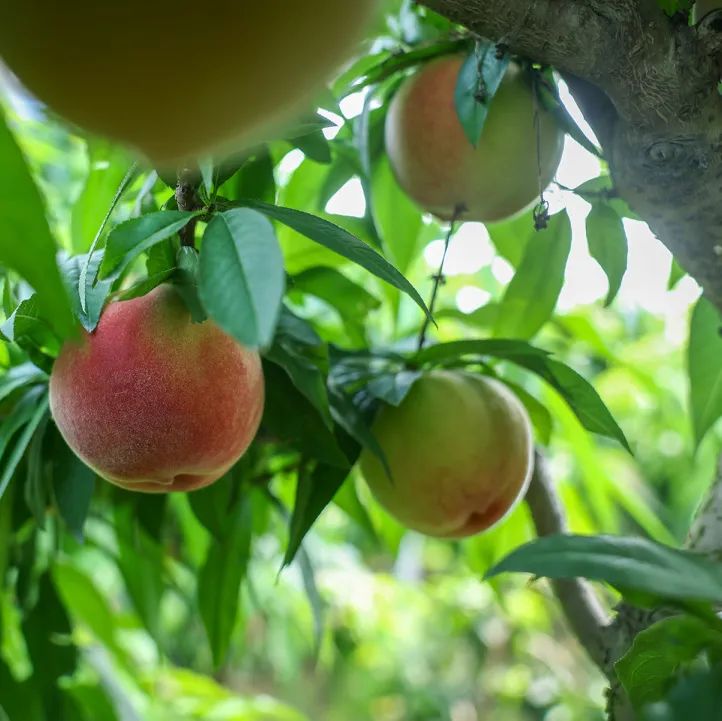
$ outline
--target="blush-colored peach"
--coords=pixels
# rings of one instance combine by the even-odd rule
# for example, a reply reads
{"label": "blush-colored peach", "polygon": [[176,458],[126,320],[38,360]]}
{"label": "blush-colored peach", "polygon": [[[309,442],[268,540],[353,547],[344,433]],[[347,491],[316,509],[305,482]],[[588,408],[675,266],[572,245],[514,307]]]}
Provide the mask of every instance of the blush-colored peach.
{"label": "blush-colored peach", "polygon": [[109,304],[93,334],[84,334],[80,341],[65,343],[50,377],[50,400],[53,417],[64,438],[77,455],[107,481],[128,489],[147,492],[187,491],[206,486],[221,477],[243,454],[255,436],[263,412],[264,388],[261,362],[257,352],[244,348],[209,320],[195,324],[174,287],[165,285],[140,298]]}
{"label": "blush-colored peach", "polygon": [[538,106],[540,143],[535,126],[535,104],[531,88],[518,66],[511,65],[491,102],[488,114],[478,145],[474,147],[464,132],[455,107],[455,89],[463,58],[452,55],[432,61],[405,81],[391,103],[385,126],[386,148],[390,163],[400,185],[421,208],[446,221],[453,217],[458,205],[466,208],[461,216],[464,220],[487,222],[500,221],[523,210],[536,200],[553,178],[561,159],[564,135],[552,116]]}

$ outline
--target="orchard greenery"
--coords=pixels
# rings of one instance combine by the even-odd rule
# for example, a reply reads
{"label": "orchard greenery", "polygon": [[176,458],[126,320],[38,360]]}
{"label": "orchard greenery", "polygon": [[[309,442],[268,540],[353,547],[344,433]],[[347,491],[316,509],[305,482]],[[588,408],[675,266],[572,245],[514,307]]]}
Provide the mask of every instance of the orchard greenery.
{"label": "orchard greenery", "polygon": [[[722,549],[704,547],[705,512],[684,548],[691,521],[711,481],[721,444],[722,376],[719,310],[649,233],[616,187],[600,145],[571,101],[564,74],[503,44],[495,45],[410,0],[384,0],[362,43],[344,48],[351,57],[322,90],[314,77],[286,107],[293,78],[267,96],[285,108],[245,150],[156,165],[128,149],[135,145],[155,157],[146,137],[127,146],[64,123],[0,67],[0,268],[2,275],[0,373],[0,721],[195,721],[341,721],[451,721],[612,718],[619,698],[640,719],[713,719],[719,710],[722,666]],[[156,297],[172,288],[197,328],[216,328],[262,360],[265,404],[255,441],[219,481],[192,493],[145,495],[104,483],[67,445],[50,412],[49,379],[62,352],[95,331],[108,304]],[[531,472],[529,441],[500,524],[463,541],[428,539],[407,529],[374,499],[361,473],[373,467],[373,480],[414,511],[412,477],[397,478],[378,421],[396,414],[428,378],[457,375],[511,399],[533,431],[538,466],[554,478],[541,502],[517,503]],[[442,108],[471,156],[483,158],[484,134],[503,122],[504,75],[516,83],[533,118],[514,151],[525,150],[524,191],[489,224],[464,222],[463,197],[442,220],[419,209],[391,151],[387,117],[406,82],[449,58],[453,61],[455,86]],[[145,116],[160,96],[116,97],[124,113],[163,130],[193,108],[193,82],[184,86],[181,58],[148,57],[139,68],[148,87],[175,86],[173,117]],[[565,590],[590,588],[570,579],[589,579],[606,617],[633,618],[631,639],[611,621],[606,663],[571,620],[579,645],[560,616]],[[303,47],[320,47],[330,63],[343,55],[335,29],[303,19]],[[691,24],[690,2],[662,0],[654,11],[671,23]],[[569,302],[582,271],[604,281],[597,299]],[[633,295],[641,267],[662,287],[658,303]],[[482,183],[484,202],[507,168],[502,157]],[[418,450],[458,466],[443,444]],[[446,410],[435,419],[450,438],[457,420]],[[562,132],[566,150],[556,181],[544,187],[558,160]],[[227,62],[213,75],[220,88],[231,88]],[[99,121],[90,129],[124,137],[124,132]],[[271,55],[269,78],[286,50],[282,44]],[[660,261],[645,267],[635,242]],[[0,30],[0,56],[14,62]],[[568,172],[576,157],[591,173]],[[86,98],[100,113],[104,99]],[[717,6],[698,3],[697,16]]]}

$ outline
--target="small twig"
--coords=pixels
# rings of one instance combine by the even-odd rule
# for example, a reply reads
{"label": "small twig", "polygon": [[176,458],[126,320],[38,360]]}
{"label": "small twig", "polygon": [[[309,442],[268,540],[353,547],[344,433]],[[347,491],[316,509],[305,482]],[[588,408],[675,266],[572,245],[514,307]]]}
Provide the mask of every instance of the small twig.
{"label": "small twig", "polygon": [[[178,209],[182,211],[192,211],[200,209],[202,205],[198,199],[196,184],[193,179],[195,173],[190,169],[185,168],[178,170],[175,197]],[[197,222],[197,218],[193,218],[178,232],[183,246],[195,248],[195,235]]]}
{"label": "small twig", "polygon": [[[607,673],[608,669],[608,641],[606,634],[610,621],[595,593],[587,582],[580,579],[551,580],[552,586],[567,620],[572,630],[595,664]],[[526,498],[537,533],[540,537],[564,533],[568,531],[565,513],[549,473],[546,461],[541,452],[535,454],[535,466],[532,479]]]}
{"label": "small twig", "polygon": [[451,239],[455,231],[457,223],[463,213],[466,209],[463,204],[458,204],[454,210],[444,244],[444,249],[438,271],[433,277],[434,283],[432,293],[429,304],[429,312],[425,318],[419,337],[417,350],[421,351],[424,347],[429,326],[432,320],[438,293],[440,287],[445,281],[445,277],[443,273]]}

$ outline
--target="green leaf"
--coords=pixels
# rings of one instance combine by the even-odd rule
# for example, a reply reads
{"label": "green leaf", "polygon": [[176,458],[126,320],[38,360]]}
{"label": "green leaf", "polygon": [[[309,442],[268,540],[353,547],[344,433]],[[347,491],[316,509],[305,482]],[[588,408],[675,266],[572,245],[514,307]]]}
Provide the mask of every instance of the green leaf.
{"label": "green leaf", "polygon": [[362,529],[369,539],[378,543],[378,537],[373,523],[366,507],[360,500],[353,481],[350,477],[341,487],[334,497],[333,502],[337,506]]}
{"label": "green leaf", "polygon": [[636,220],[642,220],[628,205],[625,201],[620,198],[618,192],[614,187],[610,175],[600,175],[581,184],[572,190],[574,193],[588,202],[592,205],[601,201],[607,203],[617,212],[620,217]]}
{"label": "green leaf", "polygon": [[360,285],[352,281],[335,269],[322,266],[318,266],[307,269],[292,277],[290,285],[292,291],[299,291],[316,297],[324,301],[337,310],[343,321],[347,324],[352,323],[365,324],[368,314],[381,306],[381,301]]}
{"label": "green leaf", "polygon": [[291,144],[302,151],[306,157],[320,164],[329,164],[333,161],[329,143],[321,130],[306,134],[290,139]]}
{"label": "green leaf", "polygon": [[85,262],[82,264],[78,284],[78,288],[81,310],[86,312],[86,293],[89,279],[91,287],[97,279],[92,275],[88,279],[88,273],[90,264],[99,245],[107,224],[115,208],[125,192],[140,173],[137,163],[133,163],[126,173],[117,189],[107,210],[99,226],[92,243],[85,257]]}
{"label": "green leaf", "polygon": [[524,257],[528,246],[536,240],[537,234],[534,223],[533,211],[529,211],[502,222],[488,224],[487,228],[492,242],[499,254],[511,264],[514,268],[518,268]]}
{"label": "green leaf", "polygon": [[488,572],[487,576],[492,577],[507,572],[524,572],[555,579],[580,577],[606,582],[615,587],[653,595],[669,601],[722,603],[722,567],[702,555],[680,550],[642,538],[603,536],[554,535],[538,539],[517,549]]}
{"label": "green leaf", "polygon": [[0,402],[19,389],[26,386],[47,383],[48,379],[47,374],[31,363],[27,362],[8,369],[5,373],[0,376]]}
{"label": "green leaf", "polygon": [[[403,70],[419,65],[436,57],[450,55],[465,49],[469,45],[468,38],[450,40],[444,39],[440,42],[425,44],[405,52],[383,52],[371,57],[363,59],[363,65],[352,73],[350,68],[348,76],[344,75],[339,78],[336,83],[338,89],[336,94],[341,97],[353,92],[357,92],[365,87],[379,83]],[[346,78],[349,85],[343,83]],[[362,74],[357,74],[360,69]]]}
{"label": "green leaf", "polygon": [[47,721],[48,717],[42,706],[41,692],[32,678],[19,682],[14,678],[0,656],[0,686],[3,690],[1,707],[6,715],[6,719],[2,719],[2,713],[0,713],[0,719],[10,721]]}
{"label": "green leaf", "polygon": [[234,468],[216,482],[189,494],[188,498],[192,511],[198,520],[217,541],[222,542],[224,537],[228,534],[234,519],[228,510],[234,508],[237,492],[238,478]]}
{"label": "green leaf", "polygon": [[299,473],[293,512],[290,523],[289,538],[283,565],[287,566],[293,561],[305,536],[323,511],[332,501],[334,497],[348,476],[349,469],[334,467],[319,463],[310,473]]}
{"label": "green leaf", "polygon": [[178,238],[176,241],[171,237],[152,246],[148,251],[146,255],[146,270],[148,276],[154,276],[176,268],[177,264],[176,257],[180,244]]}
{"label": "green leaf", "polygon": [[231,527],[223,542],[213,541],[198,579],[198,600],[201,617],[210,643],[215,667],[220,668],[226,659],[239,609],[240,586],[245,574],[250,555],[252,523],[250,503],[241,501],[234,510]]}
{"label": "green leaf", "polygon": [[682,665],[695,659],[702,652],[711,646],[722,650],[722,632],[712,628],[702,620],[692,616],[683,615],[665,619],[642,631],[635,637],[631,648],[615,665],[615,670],[636,710],[641,710],[645,705],[662,699]]}
{"label": "green leaf", "polygon": [[456,341],[430,346],[418,352],[412,359],[415,363],[424,364],[437,364],[458,360],[466,356],[492,356],[517,362],[525,358],[532,358],[547,359],[550,354],[546,351],[531,345],[527,341],[508,339],[485,339],[481,340]]}
{"label": "green leaf", "polygon": [[118,549],[116,563],[123,578],[128,595],[139,617],[154,640],[162,647],[160,615],[162,598],[165,591],[164,572],[165,559],[163,549],[142,526],[136,510],[131,502],[117,503],[113,509]]}
{"label": "green leaf", "polygon": [[[174,287],[182,298],[194,323],[203,323],[207,318],[207,314],[200,298],[200,258],[198,253],[193,247],[183,246],[178,249],[175,271],[172,276]],[[166,274],[161,274],[161,279]]]}
{"label": "green leaf", "polygon": [[282,254],[272,224],[261,214],[249,209],[233,209],[213,217],[204,234],[200,262],[200,296],[208,315],[225,331],[247,347],[265,347],[271,342],[280,311],[285,285],[285,277]]}
{"label": "green leaf", "polygon": [[[323,638],[324,620],[325,611],[324,602],[318,589],[316,582],[314,570],[309,554],[300,544],[295,552],[298,556],[298,565],[300,569],[304,586],[311,608],[314,620],[314,661],[317,660]],[[286,523],[289,521],[289,515],[283,503],[269,491],[265,492]],[[285,567],[293,561],[293,557],[289,558],[288,550],[282,566]]]}
{"label": "green leaf", "polygon": [[294,140],[335,126],[334,121],[317,113],[310,113],[302,117],[298,118],[294,125],[287,128],[284,136],[286,140]]}
{"label": "green leaf", "polygon": [[621,218],[615,209],[606,203],[595,203],[586,219],[586,228],[588,244],[590,253],[603,269],[608,279],[609,288],[605,303],[606,307],[610,305],[618,293],[622,280],[627,268],[628,248],[626,233]]}
{"label": "green leaf", "polygon": [[542,108],[552,114],[559,127],[591,154],[604,160],[603,152],[581,129],[560,98],[554,74],[550,67],[534,75],[534,89],[540,99]]}
{"label": "green leaf", "polygon": [[[116,300],[123,301],[130,300],[144,296],[162,284],[173,280],[177,275],[178,269],[170,269],[149,277],[147,277],[135,284],[125,289],[116,296]],[[200,320],[197,320],[195,316],[192,316],[195,322],[202,322],[207,316],[201,308]],[[181,284],[176,283],[177,291],[181,286]],[[185,304],[188,305],[187,299]]]}
{"label": "green leaf", "polygon": [[554,388],[565,400],[584,427],[590,431],[619,441],[626,449],[630,450],[628,442],[622,430],[592,385],[578,373],[564,364],[551,358],[548,353],[525,342],[505,339],[490,339],[474,341],[458,341],[432,346],[412,356],[412,363],[434,364],[455,362],[467,356],[476,357],[484,357],[489,356],[507,360],[531,371],[542,378]]}
{"label": "green leaf", "polygon": [[102,249],[97,251],[90,257],[86,254],[78,256],[70,256],[65,253],[61,252],[58,257],[59,266],[70,297],[74,313],[79,319],[84,329],[89,332],[93,331],[97,325],[105,303],[113,284],[113,279],[104,280],[93,283],[104,257],[105,251]]}
{"label": "green leaf", "polygon": [[[99,719],[106,721],[138,721],[134,718],[129,719],[130,714],[126,714],[120,719],[109,697],[102,686],[90,681],[83,683],[75,680],[63,689],[65,695],[64,700],[69,703],[71,707],[66,717],[70,721],[95,721]],[[91,664],[101,653],[94,650],[90,653],[91,657]]]}
{"label": "green leaf", "polygon": [[[8,568],[12,542],[14,534],[13,524],[14,494],[15,486],[10,486],[0,506],[0,579],[5,579]],[[2,606],[2,600],[0,596],[0,658],[2,654],[3,645],[2,641],[3,631]]]}
{"label": "green leaf", "polygon": [[3,422],[0,428],[0,456],[1,456],[15,432],[24,425],[24,429],[18,438],[10,454],[4,462],[0,479],[0,499],[1,499],[17,468],[30,442],[35,431],[48,413],[48,395],[44,392],[38,401],[37,394],[31,393],[27,394],[23,400]]}
{"label": "green leaf", "polygon": [[380,444],[371,431],[371,418],[364,408],[358,404],[359,396],[354,397],[335,384],[331,384],[328,389],[332,415],[335,421],[351,438],[374,454],[382,464],[389,478],[393,480],[391,470],[384,452]]}
{"label": "green leaf", "polygon": [[125,658],[125,654],[121,650],[117,643],[115,631],[117,621],[104,596],[99,592],[91,578],[79,569],[77,565],[67,561],[56,561],[53,566],[52,573],[54,583],[65,606],[71,612],[76,624],[86,625],[101,642],[121,660]]}
{"label": "green leaf", "polygon": [[22,301],[12,314],[0,328],[3,336],[8,340],[16,343],[25,349],[32,348],[51,356],[56,356],[60,349],[60,343],[52,328],[42,317],[37,294],[33,294],[30,298]]}
{"label": "green leaf", "polygon": [[117,279],[133,260],[141,253],[149,249],[154,245],[170,237],[186,226],[197,213],[178,211],[157,211],[122,223],[113,228],[108,237],[104,257],[100,266],[98,276],[100,280],[113,278]]}
{"label": "green leaf", "polygon": [[493,334],[498,337],[513,337],[526,339],[534,336],[551,317],[563,286],[566,266],[571,248],[571,224],[567,212],[563,211],[551,218],[548,228],[538,232],[528,245],[524,256],[502,299]]}
{"label": "green leaf", "polygon": [[33,515],[38,528],[45,529],[45,516],[48,505],[50,491],[48,482],[49,478],[44,472],[43,446],[49,418],[49,414],[43,417],[31,439],[26,452],[24,494],[26,504]]}
{"label": "green leaf", "polygon": [[221,196],[233,199],[248,198],[258,199],[267,202],[275,202],[276,189],[273,160],[267,150],[259,149],[256,153],[244,161],[238,170],[223,181],[223,185],[217,190]]}
{"label": "green leaf", "polygon": [[679,679],[674,688],[668,693],[665,701],[648,707],[642,717],[642,721],[718,721],[720,708],[722,708],[722,667],[692,673]]}
{"label": "green leaf", "polygon": [[[272,346],[264,355],[270,361],[284,369],[291,379],[296,387],[313,405],[330,430],[333,424],[331,418],[325,376],[319,365],[319,360],[327,366],[328,361],[324,346],[319,339],[314,339],[312,343],[303,342],[284,331],[284,324],[283,319],[291,315],[285,308]],[[300,323],[304,322],[294,317]]]}
{"label": "green leaf", "polygon": [[314,643],[313,656],[315,662],[321,650],[324,635],[325,615],[325,604],[317,585],[314,568],[310,557],[305,548],[301,547],[298,553],[298,564],[300,568],[304,589],[310,605],[314,622]]}
{"label": "green leaf", "polygon": [[239,201],[244,205],[257,209],[301,234],[364,268],[376,276],[409,295],[428,315],[429,311],[420,295],[407,279],[375,250],[345,230],[322,218],[297,210],[254,201]]}
{"label": "green leaf", "polygon": [[378,231],[383,240],[385,251],[401,273],[406,273],[422,251],[421,243],[423,224],[422,214],[419,209],[400,188],[391,168],[388,158],[384,155],[374,164],[371,180],[371,211]]}
{"label": "green leaf", "polygon": [[80,543],[83,539],[83,529],[89,510],[95,483],[95,473],[89,468],[70,450],[62,439],[58,436],[54,445],[52,459],[53,468],[52,479],[55,498],[60,515],[70,532]]}
{"label": "green leaf", "polygon": [[488,115],[490,106],[506,72],[510,60],[508,54],[498,57],[496,48],[493,44],[480,42],[473,53],[467,57],[460,70],[454,94],[456,112],[468,140],[475,148],[478,144]]}
{"label": "green leaf", "polygon": [[214,186],[215,185],[214,180],[216,174],[216,170],[213,158],[207,156],[199,159],[198,163],[201,176],[202,186],[206,198],[210,198],[213,192]]}
{"label": "green leaf", "polygon": [[406,397],[414,383],[422,376],[421,372],[402,369],[396,372],[381,373],[370,380],[367,385],[368,392],[373,396],[392,406],[399,406]]}
{"label": "green leaf", "polygon": [[87,252],[99,230],[104,224],[108,210],[114,208],[117,202],[115,198],[118,189],[129,172],[133,167],[127,151],[116,143],[98,139],[88,140],[88,161],[89,167],[84,186],[72,209],[71,224],[72,247],[75,252]]}
{"label": "green leaf", "polygon": [[504,378],[497,378],[510,388],[525,407],[536,432],[538,440],[542,445],[549,445],[553,428],[553,421],[551,413],[546,406],[522,387]]}
{"label": "green leaf", "polygon": [[262,426],[273,437],[288,444],[309,458],[313,458],[327,464],[347,470],[351,464],[341,448],[334,432],[327,426],[319,412],[295,386],[286,372],[273,363],[264,362],[265,392],[265,402]]}
{"label": "green leaf", "polygon": [[38,598],[34,607],[24,620],[22,626],[28,650],[34,669],[33,680],[42,690],[43,702],[48,710],[52,709],[59,697],[58,680],[63,677],[71,675],[76,667],[78,651],[74,645],[58,640],[69,635],[71,631],[69,618],[49,574],[44,572],[38,584]]}
{"label": "green leaf", "polygon": [[688,274],[686,272],[674,258],[670,268],[670,273],[667,286],[668,290],[672,290],[682,278]]}
{"label": "green leaf", "polygon": [[62,340],[75,333],[75,326],[68,298],[55,259],[57,248],[46,219],[44,203],[28,169],[21,151],[8,128],[0,109],[0,195],[0,226],[3,230],[0,236],[0,263],[16,271],[30,283],[38,294],[38,301],[41,314],[51,325]]}
{"label": "green leaf", "polygon": [[571,368],[560,362],[552,359],[525,358],[516,361],[521,365],[536,373],[551,385],[565,400],[584,427],[591,432],[617,440],[623,447],[631,453],[631,449],[625,435],[593,386],[586,379]]}
{"label": "green leaf", "polygon": [[692,314],[688,352],[688,368],[690,387],[690,402],[695,441],[698,445],[722,414],[722,365],[719,360],[722,356],[722,318],[716,308],[705,298],[701,297],[696,305]]}

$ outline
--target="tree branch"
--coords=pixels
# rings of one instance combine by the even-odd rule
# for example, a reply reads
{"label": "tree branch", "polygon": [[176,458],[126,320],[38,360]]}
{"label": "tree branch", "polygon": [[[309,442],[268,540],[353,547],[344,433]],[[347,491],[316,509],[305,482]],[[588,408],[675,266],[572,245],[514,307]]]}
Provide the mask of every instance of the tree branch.
{"label": "tree branch", "polygon": [[707,554],[722,562],[722,454],[719,459],[717,473],[706,499],[701,505],[691,529],[687,541],[687,547],[691,550]]}
{"label": "tree branch", "polygon": [[722,66],[722,24],[719,11],[708,14],[696,28],[667,17],[653,0],[421,0],[420,3],[490,40],[506,44],[513,53],[556,67],[561,73],[576,78],[575,96],[582,95],[580,104],[601,141],[618,192],[643,219],[689,273],[703,286],[709,299],[722,311],[722,206],[719,187],[722,174],[722,99],[716,88]]}
{"label": "tree branch", "polygon": [[[565,616],[572,630],[593,661],[604,671],[608,671],[608,656],[606,631],[609,626],[609,620],[596,595],[586,581],[579,579],[550,581],[559,601]],[[526,501],[530,509],[537,533],[540,537],[568,532],[564,511],[549,474],[546,461],[540,452],[536,452],[533,477],[526,497]]]}

